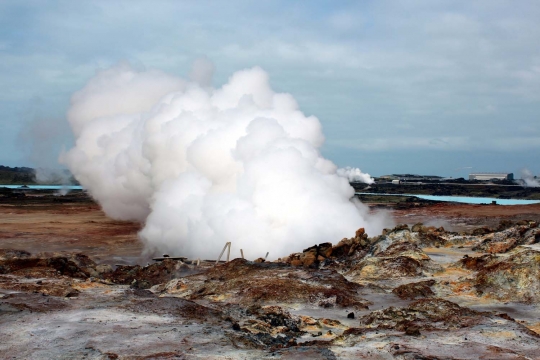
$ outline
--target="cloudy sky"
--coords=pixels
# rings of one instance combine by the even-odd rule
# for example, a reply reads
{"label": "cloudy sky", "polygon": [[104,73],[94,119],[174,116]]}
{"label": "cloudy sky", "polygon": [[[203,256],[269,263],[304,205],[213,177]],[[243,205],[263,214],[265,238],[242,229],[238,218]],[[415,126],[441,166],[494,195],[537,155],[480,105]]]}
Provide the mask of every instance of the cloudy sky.
{"label": "cloudy sky", "polygon": [[139,68],[156,68],[181,76],[187,74],[193,60],[206,55],[216,66],[214,85],[219,87],[236,70],[259,65],[269,73],[274,90],[292,93],[306,114],[317,116],[323,125],[326,138],[323,154],[340,166],[355,166],[374,175],[406,172],[460,177],[471,171],[518,171],[526,167],[540,174],[540,2],[533,0],[440,1],[434,0],[387,1],[95,1],[47,1],[3,0],[0,6],[0,164],[15,166],[51,164],[62,146],[70,146],[71,140],[65,117],[71,95],[99,70],[125,60]]}

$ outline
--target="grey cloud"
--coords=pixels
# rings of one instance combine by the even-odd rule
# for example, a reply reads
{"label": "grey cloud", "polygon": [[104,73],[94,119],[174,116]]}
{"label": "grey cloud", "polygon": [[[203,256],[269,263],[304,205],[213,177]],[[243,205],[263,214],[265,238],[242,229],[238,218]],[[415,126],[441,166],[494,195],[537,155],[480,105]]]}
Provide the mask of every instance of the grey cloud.
{"label": "grey cloud", "polygon": [[[0,120],[4,128],[17,128],[16,122],[31,96],[40,96],[57,112],[65,109],[70,95],[98,70],[123,60],[181,75],[188,74],[191,61],[205,55],[215,64],[215,86],[225,82],[229,74],[238,69],[258,65],[269,71],[275,89],[293,93],[304,110],[320,118],[329,142],[323,149],[342,165],[358,166],[373,173],[380,171],[364,167],[361,158],[350,164],[341,162],[351,158],[349,144],[363,143],[355,148],[369,156],[396,163],[396,159],[389,160],[378,152],[399,151],[405,147],[446,151],[510,151],[515,154],[504,166],[523,161],[515,148],[538,152],[540,146],[535,138],[525,136],[539,132],[540,96],[540,49],[536,44],[540,34],[540,3],[533,1],[437,1],[416,0],[404,2],[286,2],[264,1],[255,3],[246,1],[220,2],[135,1],[49,2],[47,7],[35,1],[5,1],[0,6],[0,83],[11,91],[0,93],[0,102],[9,104]],[[12,145],[3,145],[5,156],[12,157],[18,153]],[[450,138],[447,145],[430,145],[429,140]],[[481,160],[495,166],[498,156]],[[539,165],[526,163],[534,171],[540,171]],[[0,136],[1,144],[9,144],[9,138]],[[474,146],[467,145],[473,139],[489,139],[475,142]]]}

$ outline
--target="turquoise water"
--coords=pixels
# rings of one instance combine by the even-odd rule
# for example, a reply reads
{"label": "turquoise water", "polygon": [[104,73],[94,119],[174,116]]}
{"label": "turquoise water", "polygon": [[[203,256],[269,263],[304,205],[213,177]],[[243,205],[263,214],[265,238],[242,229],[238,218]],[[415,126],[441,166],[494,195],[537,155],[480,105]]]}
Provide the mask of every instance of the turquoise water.
{"label": "turquoise water", "polygon": [[[29,189],[44,190],[58,190],[62,189],[77,190],[82,190],[82,187],[77,185],[26,185]],[[22,185],[0,185],[0,187],[3,187],[12,189],[16,189],[21,188]]]}
{"label": "turquoise water", "polygon": [[425,195],[407,194],[389,194],[367,193],[355,193],[357,194],[372,195],[405,196],[413,196],[422,199],[427,200],[447,202],[454,202],[472,204],[491,204],[493,200],[499,205],[524,205],[535,204],[540,203],[540,200],[507,199],[504,199],[481,197],[448,196]]}
{"label": "turquoise water", "polygon": [[[491,204],[493,200],[500,205],[524,205],[540,203],[540,200],[507,199],[503,199],[482,197],[443,196],[408,194],[389,194],[367,193],[357,193],[355,194],[391,196],[413,196],[422,199],[427,200],[447,202],[454,202],[472,204]],[[77,185],[69,185],[65,186],[59,185],[28,185],[28,189],[45,190],[58,190],[62,189],[77,190],[82,190],[83,188]],[[4,187],[14,189],[20,188],[22,185],[0,185],[0,187]]]}

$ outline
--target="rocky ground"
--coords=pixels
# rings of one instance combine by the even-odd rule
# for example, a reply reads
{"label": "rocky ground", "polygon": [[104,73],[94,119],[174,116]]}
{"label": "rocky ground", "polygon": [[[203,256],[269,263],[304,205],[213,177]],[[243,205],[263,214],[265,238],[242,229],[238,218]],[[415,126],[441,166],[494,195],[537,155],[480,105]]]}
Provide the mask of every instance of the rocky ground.
{"label": "rocky ground", "polygon": [[[537,207],[480,206],[474,214],[466,205],[453,210],[433,204],[423,224],[400,220],[420,220],[427,206],[394,211],[395,221],[406,223],[376,234],[367,234],[361,228],[350,238],[319,244],[275,261],[234,259],[217,265],[213,262],[166,259],[157,263],[147,259],[134,261],[135,253],[141,249],[136,240],[137,225],[107,220],[90,201],[78,200],[49,204],[46,199],[32,199],[25,204],[8,201],[0,204],[0,295],[0,357],[22,359],[428,359],[540,359],[540,228],[536,219],[522,219],[527,214],[536,214]],[[465,215],[458,220],[453,211],[461,212]]]}

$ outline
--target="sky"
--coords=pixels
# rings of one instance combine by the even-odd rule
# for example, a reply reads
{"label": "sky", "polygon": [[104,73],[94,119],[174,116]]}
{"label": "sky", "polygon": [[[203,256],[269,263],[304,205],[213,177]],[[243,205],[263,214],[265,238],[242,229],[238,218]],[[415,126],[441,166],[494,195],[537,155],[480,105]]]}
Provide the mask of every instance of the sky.
{"label": "sky", "polygon": [[372,175],[411,173],[464,177],[471,172],[516,172],[528,167],[535,175],[540,173],[540,40],[540,2],[533,0],[438,1],[434,0],[386,1],[233,1],[52,1],[1,0],[0,9],[0,164],[12,166],[54,166],[59,152],[73,143],[65,116],[72,94],[83,86],[97,71],[125,61],[140,69],[156,69],[186,77],[194,60],[207,56],[215,65],[214,86],[220,86],[237,70],[259,65],[268,72],[274,90],[293,94],[305,114],[318,116],[327,139],[321,153],[339,166],[359,167]]}

